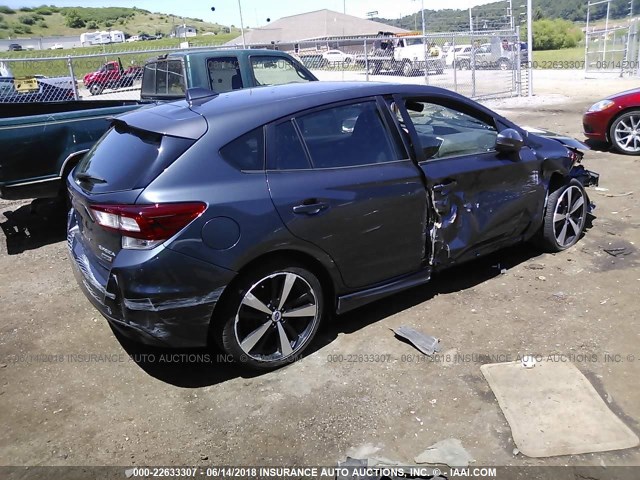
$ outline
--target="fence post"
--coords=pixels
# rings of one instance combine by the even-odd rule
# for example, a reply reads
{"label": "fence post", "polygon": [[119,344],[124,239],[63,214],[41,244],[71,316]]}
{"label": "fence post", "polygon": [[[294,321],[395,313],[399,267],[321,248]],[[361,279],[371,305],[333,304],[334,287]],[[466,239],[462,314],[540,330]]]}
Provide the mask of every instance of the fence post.
{"label": "fence post", "polygon": [[[456,35],[453,35],[452,40],[452,47],[451,45],[453,56],[452,65],[453,71],[454,87],[454,91],[458,93],[457,75],[456,54]],[[446,57],[445,59],[445,67],[446,65]]]}
{"label": "fence post", "polygon": [[520,42],[520,27],[516,25],[516,39],[514,42],[514,47],[517,47],[517,51],[516,60],[517,64],[516,71],[516,96],[522,96],[522,69],[521,65],[522,61],[522,50]]}
{"label": "fence post", "polygon": [[79,96],[77,87],[77,83],[74,72],[72,59],[70,55],[68,55],[67,58],[67,64],[69,69],[74,97],[75,100],[79,100]]}
{"label": "fence post", "polygon": [[367,40],[365,37],[364,42],[364,63],[365,69],[366,81],[369,81],[369,72],[368,57],[367,44]]}
{"label": "fence post", "polygon": [[471,97],[474,98],[476,97],[476,61],[477,47],[476,40],[473,35],[471,37],[472,45],[471,50],[471,54],[470,63],[472,78],[472,92]]}

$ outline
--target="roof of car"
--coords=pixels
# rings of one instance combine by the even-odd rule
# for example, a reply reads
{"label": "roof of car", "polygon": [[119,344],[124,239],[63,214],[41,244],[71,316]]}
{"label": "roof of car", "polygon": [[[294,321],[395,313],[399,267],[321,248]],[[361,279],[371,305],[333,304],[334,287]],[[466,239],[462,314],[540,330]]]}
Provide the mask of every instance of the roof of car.
{"label": "roof of car", "polygon": [[207,118],[237,111],[246,108],[257,109],[266,107],[255,115],[272,116],[278,111],[294,112],[320,105],[355,98],[396,93],[420,92],[426,95],[435,93],[458,96],[453,92],[437,87],[377,82],[337,82],[324,81],[320,82],[306,82],[239,90],[218,95],[209,99],[193,109]]}
{"label": "roof of car", "polygon": [[[162,132],[166,134],[194,138],[202,134],[202,118],[206,119],[205,129],[219,135],[221,142],[235,138],[244,133],[266,124],[308,109],[332,103],[381,95],[400,94],[408,94],[427,97],[434,95],[445,96],[466,103],[471,101],[456,93],[442,88],[421,85],[366,82],[315,82],[309,82],[245,89],[224,93],[194,100],[191,105],[185,100],[163,104],[126,114],[119,119],[133,126],[147,130]],[[485,107],[477,106],[480,110]]]}

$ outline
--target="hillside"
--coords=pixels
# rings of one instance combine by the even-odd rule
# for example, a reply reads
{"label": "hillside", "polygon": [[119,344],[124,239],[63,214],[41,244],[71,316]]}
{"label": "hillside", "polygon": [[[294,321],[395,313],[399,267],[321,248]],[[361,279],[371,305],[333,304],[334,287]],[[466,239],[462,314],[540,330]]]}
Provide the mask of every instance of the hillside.
{"label": "hillside", "polygon": [[120,30],[129,35],[134,35],[144,33],[151,35],[168,35],[174,26],[185,23],[196,27],[199,35],[208,32],[216,34],[235,33],[240,31],[233,26],[229,27],[213,23],[205,22],[201,19],[177,17],[173,15],[133,8],[108,7],[104,8],[71,7],[65,8],[46,6],[31,8],[12,9],[5,6],[0,6],[0,38],[19,38],[49,36],[66,36],[79,35],[85,31],[115,29]]}
{"label": "hillside", "polygon": [[[544,18],[554,19],[559,18],[576,22],[586,22],[587,0],[534,0],[533,4],[535,21]],[[425,16],[428,31],[469,31],[469,11],[452,9],[434,10],[425,9]],[[499,1],[475,7],[472,10],[474,29],[499,29],[507,27],[509,23],[506,1]],[[413,14],[407,15],[399,19],[374,18],[374,20],[391,25],[411,30],[421,30],[421,24],[420,11]],[[629,13],[629,0],[612,0],[610,10],[610,18],[615,19],[626,17]],[[606,17],[606,4],[592,7],[590,20],[595,21]],[[525,12],[525,8],[519,6],[522,2],[514,2],[514,16],[520,19],[520,14]],[[640,12],[640,4],[636,7]]]}

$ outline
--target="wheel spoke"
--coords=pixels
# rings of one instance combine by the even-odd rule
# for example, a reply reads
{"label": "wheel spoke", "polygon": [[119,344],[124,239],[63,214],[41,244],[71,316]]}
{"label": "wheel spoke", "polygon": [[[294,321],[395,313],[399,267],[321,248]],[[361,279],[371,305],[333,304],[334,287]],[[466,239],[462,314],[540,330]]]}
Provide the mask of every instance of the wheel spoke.
{"label": "wheel spoke", "polygon": [[[630,131],[631,129],[632,128],[628,126],[623,122],[625,121],[620,121],[618,127],[620,130],[621,131]],[[621,126],[624,128],[620,129],[620,127]]]}
{"label": "wheel spoke", "polygon": [[261,338],[265,335],[272,323],[270,319],[251,333],[242,341],[240,345],[243,350],[248,353],[252,350]]}
{"label": "wheel spoke", "polygon": [[572,188],[568,188],[565,193],[566,193],[567,197],[566,208],[567,213],[571,204],[572,196]]}
{"label": "wheel spoke", "polygon": [[245,295],[242,304],[250,307],[270,315],[272,314],[272,310],[270,309],[261,301],[250,292]]}
{"label": "wheel spoke", "polygon": [[626,143],[625,141],[624,147],[628,147],[630,143],[633,138],[633,136],[632,135],[628,135],[626,138]]}
{"label": "wheel spoke", "polygon": [[582,207],[584,203],[584,199],[582,195],[580,195],[576,201],[574,203],[569,212],[569,214],[572,214]]}
{"label": "wheel spoke", "polygon": [[557,239],[558,243],[560,246],[564,246],[565,244],[566,237],[567,231],[567,223],[565,223]]}
{"label": "wheel spoke", "polygon": [[317,312],[317,307],[314,303],[306,306],[296,308],[282,313],[283,317],[302,317],[315,316]]}
{"label": "wheel spoke", "polygon": [[565,220],[566,219],[566,215],[565,214],[555,213],[554,216],[553,221],[554,223]]}
{"label": "wheel spoke", "polygon": [[279,337],[280,349],[282,356],[285,357],[291,354],[293,351],[291,347],[290,341],[281,323],[279,321],[277,325]]}
{"label": "wheel spoke", "polygon": [[293,274],[287,272],[285,278],[278,308],[278,310],[282,310],[283,307],[295,282],[297,277]]}
{"label": "wheel spoke", "polygon": [[579,227],[577,223],[570,217],[568,217],[569,224],[570,224],[572,229],[574,233],[574,235],[578,235],[579,233]]}

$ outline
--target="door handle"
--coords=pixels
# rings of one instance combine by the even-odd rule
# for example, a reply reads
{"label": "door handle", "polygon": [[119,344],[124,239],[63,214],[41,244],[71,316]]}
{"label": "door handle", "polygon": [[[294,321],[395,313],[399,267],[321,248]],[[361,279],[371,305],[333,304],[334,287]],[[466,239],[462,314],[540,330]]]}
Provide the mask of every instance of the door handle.
{"label": "door handle", "polygon": [[296,214],[300,214],[315,215],[328,208],[329,207],[328,203],[319,201],[315,199],[304,200],[301,205],[294,206],[292,211]]}
{"label": "door handle", "polygon": [[449,180],[442,183],[434,185],[432,188],[434,192],[442,192],[443,190],[447,190],[452,188],[456,186],[458,181],[454,180]]}

